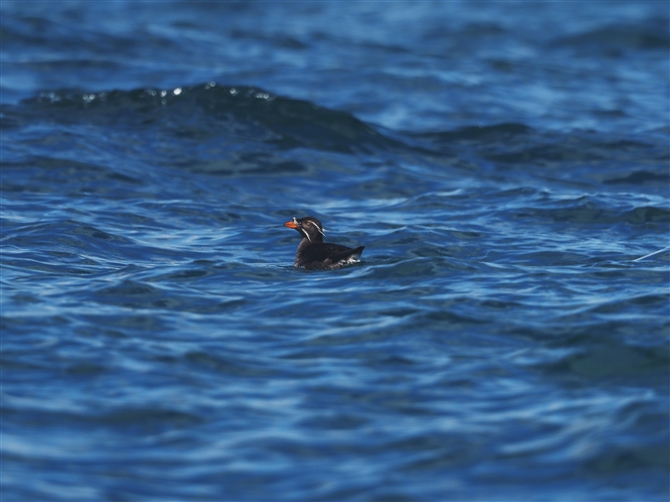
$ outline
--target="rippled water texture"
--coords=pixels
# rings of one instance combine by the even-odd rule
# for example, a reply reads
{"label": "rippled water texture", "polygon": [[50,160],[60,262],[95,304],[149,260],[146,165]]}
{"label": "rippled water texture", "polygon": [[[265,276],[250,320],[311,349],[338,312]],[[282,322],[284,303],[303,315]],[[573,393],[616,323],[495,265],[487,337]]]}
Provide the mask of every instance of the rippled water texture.
{"label": "rippled water texture", "polygon": [[[596,500],[665,501],[669,495],[670,181],[668,135],[668,9],[663,2],[168,2],[1,2],[2,174],[2,501],[93,500]],[[365,247],[361,262],[335,271],[303,271],[292,267],[299,236],[282,223],[310,213],[324,222],[327,242]]]}

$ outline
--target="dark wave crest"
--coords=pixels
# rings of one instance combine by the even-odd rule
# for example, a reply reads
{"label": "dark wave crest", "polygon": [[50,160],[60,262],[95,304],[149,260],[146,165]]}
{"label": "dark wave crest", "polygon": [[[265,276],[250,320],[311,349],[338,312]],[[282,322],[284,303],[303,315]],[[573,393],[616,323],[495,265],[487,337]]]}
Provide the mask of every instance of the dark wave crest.
{"label": "dark wave crest", "polygon": [[31,120],[38,116],[45,120],[66,123],[76,122],[104,126],[120,125],[142,129],[154,127],[168,128],[171,133],[180,138],[232,137],[236,139],[270,143],[274,148],[288,149],[305,147],[346,153],[391,147],[396,141],[386,137],[349,113],[321,107],[308,101],[278,96],[259,88],[224,86],[212,83],[166,90],[153,88],[136,90],[89,93],[78,90],[66,90],[43,93],[34,98],[23,101],[20,115]]}

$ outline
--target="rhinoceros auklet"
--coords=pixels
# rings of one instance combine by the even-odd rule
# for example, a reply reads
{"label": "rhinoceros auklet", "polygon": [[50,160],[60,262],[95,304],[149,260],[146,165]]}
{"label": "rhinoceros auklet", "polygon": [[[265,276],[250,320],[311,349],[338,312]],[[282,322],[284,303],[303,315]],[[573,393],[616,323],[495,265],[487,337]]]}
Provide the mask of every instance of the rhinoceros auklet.
{"label": "rhinoceros auklet", "polygon": [[316,218],[309,216],[298,219],[294,218],[283,225],[296,230],[301,234],[302,239],[298,247],[294,264],[296,268],[315,269],[336,269],[350,263],[357,262],[364,248],[363,245],[354,249],[335,244],[323,242],[324,231],[321,222]]}

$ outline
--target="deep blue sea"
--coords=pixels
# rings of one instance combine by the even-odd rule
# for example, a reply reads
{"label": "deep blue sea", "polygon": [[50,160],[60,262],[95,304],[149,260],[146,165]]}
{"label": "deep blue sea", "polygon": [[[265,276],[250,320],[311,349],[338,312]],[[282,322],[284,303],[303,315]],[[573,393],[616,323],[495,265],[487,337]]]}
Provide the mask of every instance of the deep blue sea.
{"label": "deep blue sea", "polygon": [[[1,502],[94,501],[598,501],[667,502],[670,492],[670,4],[666,1],[246,1],[1,1],[1,232]],[[292,266],[300,236],[282,223],[308,214],[323,221],[327,242],[366,247],[360,262],[334,271],[298,271]]]}

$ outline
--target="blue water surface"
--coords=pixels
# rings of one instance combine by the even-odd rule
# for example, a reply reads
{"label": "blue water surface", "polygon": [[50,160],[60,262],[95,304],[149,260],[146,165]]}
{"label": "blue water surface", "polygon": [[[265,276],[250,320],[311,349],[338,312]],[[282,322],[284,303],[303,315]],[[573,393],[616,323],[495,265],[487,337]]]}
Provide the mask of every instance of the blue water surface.
{"label": "blue water surface", "polygon": [[[297,2],[3,1],[1,5],[1,323],[2,501],[228,500],[433,501],[449,500],[666,501],[670,495],[669,383],[670,283],[669,11],[667,2]],[[323,221],[327,242],[365,247],[361,262],[335,271],[303,271],[292,267],[299,236],[282,223],[307,214]]]}

